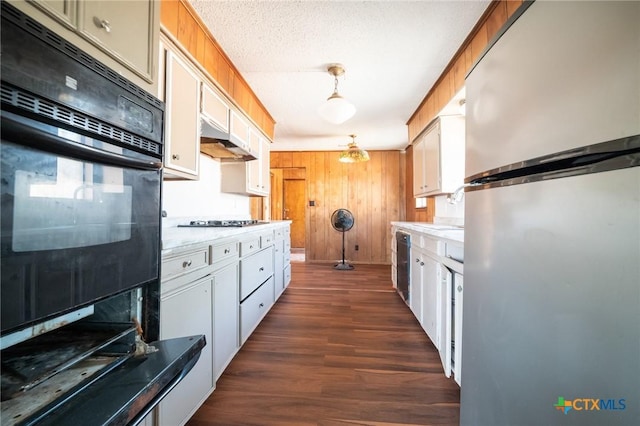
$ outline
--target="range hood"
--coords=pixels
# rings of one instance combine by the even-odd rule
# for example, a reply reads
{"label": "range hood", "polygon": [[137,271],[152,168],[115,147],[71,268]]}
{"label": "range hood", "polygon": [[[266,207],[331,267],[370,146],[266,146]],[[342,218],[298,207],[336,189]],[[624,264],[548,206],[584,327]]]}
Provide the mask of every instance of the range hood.
{"label": "range hood", "polygon": [[204,118],[201,118],[201,130],[200,151],[212,157],[224,162],[235,161],[249,161],[257,159],[255,155],[251,153],[250,148],[237,137],[229,131],[223,131],[213,124]]}

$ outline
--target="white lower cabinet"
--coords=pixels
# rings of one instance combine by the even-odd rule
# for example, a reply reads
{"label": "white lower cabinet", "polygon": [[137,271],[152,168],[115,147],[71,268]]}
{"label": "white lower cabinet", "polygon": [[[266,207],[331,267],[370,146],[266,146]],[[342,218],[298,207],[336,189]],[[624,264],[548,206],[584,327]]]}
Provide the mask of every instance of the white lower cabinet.
{"label": "white lower cabinet", "polygon": [[438,296],[439,304],[438,308],[439,328],[439,353],[446,378],[451,376],[452,359],[452,328],[454,321],[452,315],[452,305],[453,301],[452,288],[454,284],[454,274],[450,269],[445,266],[441,266],[441,278],[438,290]]}
{"label": "white lower cabinet", "polygon": [[[185,424],[215,388],[215,384],[235,355],[273,305],[278,291],[282,292],[291,279],[290,260],[289,225],[280,228],[244,233],[236,237],[229,237],[163,251],[160,312],[160,339],[196,335],[205,335],[206,343],[196,364],[183,380],[162,400],[153,413],[144,420],[146,425],[177,426]],[[280,288],[276,291],[276,275]],[[278,254],[279,260],[275,263],[274,254]],[[278,273],[274,275],[274,265]]]}
{"label": "white lower cabinet", "polygon": [[422,302],[423,298],[422,295],[424,284],[423,274],[425,254],[417,247],[411,247],[410,252],[411,256],[410,263],[410,275],[409,298],[409,305],[414,315],[422,325]]}
{"label": "white lower cabinet", "polygon": [[438,288],[440,284],[441,270],[440,272],[441,264],[429,255],[424,255],[422,299],[422,318],[421,325],[438,350],[440,348],[438,336]]}
{"label": "white lower cabinet", "polygon": [[206,343],[196,364],[183,380],[162,400],[158,407],[157,414],[157,424],[164,425],[183,425],[199,407],[214,389],[213,365],[212,292],[213,278],[209,275],[191,284],[186,285],[173,292],[162,296],[160,303],[160,339],[166,339],[194,335],[205,335]]}
{"label": "white lower cabinet", "polygon": [[446,377],[453,377],[459,386],[461,381],[463,306],[463,243],[439,239],[429,234],[401,228],[392,228],[392,232],[398,229],[411,233],[409,307],[438,351]]}
{"label": "white lower cabinet", "polygon": [[283,292],[285,288],[284,260],[284,240],[276,240],[274,246],[274,296],[277,300]]}
{"label": "white lower cabinet", "polygon": [[262,319],[270,309],[274,302],[274,278],[272,276],[265,282],[254,292],[240,304],[240,320],[241,318],[240,331],[241,343],[243,344],[254,330]]}
{"label": "white lower cabinet", "polygon": [[462,343],[463,321],[463,296],[464,290],[463,275],[455,273],[453,290],[454,306],[453,318],[454,322],[452,329],[454,335],[452,344],[453,356],[453,364],[452,368],[455,381],[461,386],[462,360]]}
{"label": "white lower cabinet", "polygon": [[270,246],[240,260],[240,300],[242,301],[250,295],[259,286],[268,278],[273,275],[273,246]]}
{"label": "white lower cabinet", "polygon": [[215,271],[213,275],[214,297],[214,378],[217,380],[231,361],[239,349],[239,265],[237,259],[236,261],[221,268]]}

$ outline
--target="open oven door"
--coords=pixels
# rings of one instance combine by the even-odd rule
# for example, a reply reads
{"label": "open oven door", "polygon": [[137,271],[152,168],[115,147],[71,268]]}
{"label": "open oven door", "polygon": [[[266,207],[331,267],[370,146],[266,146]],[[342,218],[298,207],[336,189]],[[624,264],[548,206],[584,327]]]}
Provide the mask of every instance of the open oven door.
{"label": "open oven door", "polygon": [[[55,393],[64,387],[70,375],[84,375],[92,368],[91,363],[98,364],[102,361],[98,358],[73,366],[39,386],[43,398],[51,398],[50,402],[41,404],[41,408],[31,412],[28,405],[42,403],[35,398],[27,398],[26,403],[20,404],[18,399],[13,407],[3,407],[3,425],[5,420],[17,425],[56,425],[63,424],[86,425],[135,425],[145,418],[162,399],[182,380],[197,362],[206,343],[204,335],[196,335],[158,341],[147,346],[147,354],[123,357],[121,362],[114,363],[71,388],[64,391],[64,396],[56,398]],[[3,405],[13,403],[10,401],[4,401]]]}

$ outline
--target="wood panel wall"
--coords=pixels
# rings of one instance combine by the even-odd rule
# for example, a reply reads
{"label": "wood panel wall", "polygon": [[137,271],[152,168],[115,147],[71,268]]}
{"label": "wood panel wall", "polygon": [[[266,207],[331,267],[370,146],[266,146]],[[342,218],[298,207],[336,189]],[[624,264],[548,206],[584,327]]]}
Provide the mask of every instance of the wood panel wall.
{"label": "wood panel wall", "polygon": [[203,69],[217,84],[254,122],[273,141],[275,121],[274,120],[220,46],[187,0],[161,0],[160,18],[162,27],[169,32]]}
{"label": "wood panel wall", "polygon": [[[404,220],[404,196],[405,190],[404,155],[399,151],[369,151],[371,160],[364,163],[343,164],[338,161],[339,152],[275,152],[271,151],[271,167],[280,169],[285,168],[305,168],[307,185],[306,228],[306,259],[310,262],[334,262],[341,259],[342,246],[341,233],[333,229],[330,223],[331,214],[338,208],[346,208],[354,214],[355,226],[345,234],[346,259],[351,263],[390,264],[390,222]],[[314,201],[315,207],[309,206],[309,201]],[[359,250],[354,250],[357,243]]]}
{"label": "wood panel wall", "polygon": [[[465,77],[488,44],[510,17],[522,4],[523,0],[494,0],[489,6],[449,63],[439,78],[408,121],[408,134],[410,143],[419,135],[465,84]],[[407,175],[406,180],[406,216],[408,221],[432,222],[435,214],[435,197],[427,197],[427,208],[421,209],[416,209],[412,191],[413,173],[412,145],[407,149],[406,162]]]}

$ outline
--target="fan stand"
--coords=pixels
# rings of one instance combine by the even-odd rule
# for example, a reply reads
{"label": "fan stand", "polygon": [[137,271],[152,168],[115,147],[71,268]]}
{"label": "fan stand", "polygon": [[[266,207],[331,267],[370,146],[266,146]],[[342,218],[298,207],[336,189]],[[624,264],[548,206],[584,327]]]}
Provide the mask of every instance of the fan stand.
{"label": "fan stand", "polygon": [[345,262],[345,232],[343,229],[342,234],[342,261],[334,266],[335,269],[340,270],[353,270],[354,266],[349,264]]}

